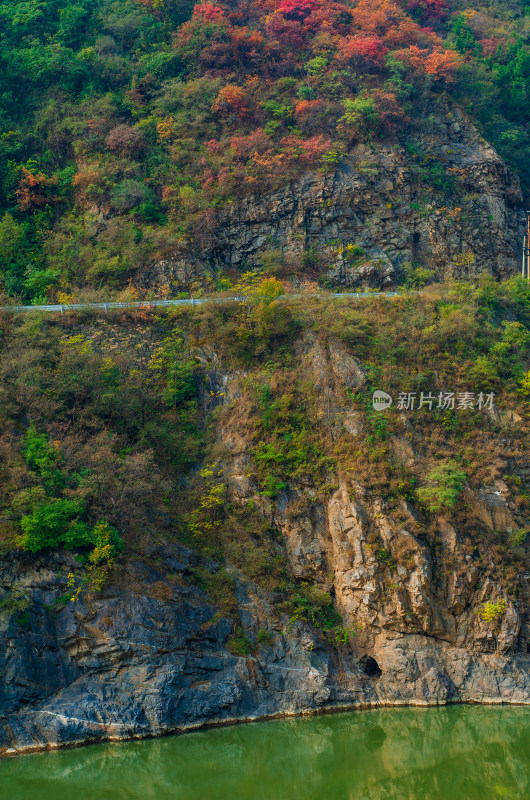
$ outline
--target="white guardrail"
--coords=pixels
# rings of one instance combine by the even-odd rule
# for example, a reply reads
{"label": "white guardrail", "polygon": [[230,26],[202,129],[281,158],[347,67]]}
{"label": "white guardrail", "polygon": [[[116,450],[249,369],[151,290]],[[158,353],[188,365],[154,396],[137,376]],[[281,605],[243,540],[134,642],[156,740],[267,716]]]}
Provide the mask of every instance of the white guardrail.
{"label": "white guardrail", "polygon": [[[63,313],[69,311],[80,311],[99,310],[108,311],[114,309],[138,308],[147,309],[161,307],[188,305],[198,305],[213,302],[217,303],[234,302],[242,303],[250,298],[243,296],[239,297],[212,298],[182,298],[170,300],[150,300],[123,302],[112,302],[67,304],[0,306],[0,310],[16,313],[21,312],[32,312],[39,311]],[[341,293],[326,295],[315,294],[299,295],[281,295],[279,299],[300,299],[301,297],[333,300],[344,298],[353,298],[358,299],[382,296],[390,297],[397,296],[398,292],[359,292],[357,293]]]}

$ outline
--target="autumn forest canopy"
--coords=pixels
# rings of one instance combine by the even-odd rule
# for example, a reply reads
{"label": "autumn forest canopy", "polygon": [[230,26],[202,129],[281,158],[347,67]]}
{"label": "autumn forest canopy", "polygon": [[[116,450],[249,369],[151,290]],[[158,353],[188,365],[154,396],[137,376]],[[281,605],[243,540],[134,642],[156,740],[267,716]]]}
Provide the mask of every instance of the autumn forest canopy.
{"label": "autumn forest canopy", "polygon": [[193,5],[189,0],[28,0],[0,2],[0,182],[0,292],[33,303],[73,296],[81,289],[118,291],[147,265],[185,246],[201,248],[219,209],[245,195],[277,187],[309,170],[334,171],[354,143],[392,139],[406,146],[413,120],[430,115],[438,104],[457,102],[520,176],[528,193],[530,175],[525,164],[530,147],[527,87],[530,74],[527,1],[483,0],[470,9],[458,0],[280,0],[248,0]]}

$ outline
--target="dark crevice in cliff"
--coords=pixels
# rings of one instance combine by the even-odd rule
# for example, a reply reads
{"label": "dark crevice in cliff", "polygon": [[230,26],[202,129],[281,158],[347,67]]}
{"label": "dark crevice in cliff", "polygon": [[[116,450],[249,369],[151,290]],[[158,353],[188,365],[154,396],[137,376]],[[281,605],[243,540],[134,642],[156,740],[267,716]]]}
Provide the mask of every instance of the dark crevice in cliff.
{"label": "dark crevice in cliff", "polygon": [[358,662],[360,667],[365,675],[369,677],[378,678],[382,675],[382,671],[379,666],[377,662],[373,657],[369,655],[365,655]]}

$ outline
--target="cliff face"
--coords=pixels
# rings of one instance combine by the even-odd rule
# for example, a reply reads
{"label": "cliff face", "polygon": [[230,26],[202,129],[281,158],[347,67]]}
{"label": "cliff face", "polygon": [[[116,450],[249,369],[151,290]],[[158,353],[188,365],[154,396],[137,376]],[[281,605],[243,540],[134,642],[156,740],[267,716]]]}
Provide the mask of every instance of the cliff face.
{"label": "cliff face", "polygon": [[[204,404],[217,406],[214,432],[230,500],[236,507],[252,505],[281,537],[281,551],[293,578],[329,592],[352,638],[344,645],[333,645],[312,625],[281,610],[274,592],[259,587],[230,559],[225,565],[235,584],[238,625],[251,646],[244,656],[231,647],[234,625],[200,587],[196,574],[216,575],[219,565],[177,543],[155,544],[127,557],[104,592],[68,601],[68,575],[80,566],[69,554],[5,555],[0,568],[2,598],[0,652],[2,674],[0,743],[5,754],[88,741],[152,735],[208,724],[316,710],[388,704],[435,704],[460,701],[530,703],[527,545],[518,545],[519,568],[514,575],[499,558],[498,539],[527,524],[504,479],[465,492],[465,516],[456,522],[439,514],[429,527],[422,513],[405,499],[395,507],[371,488],[371,476],[357,476],[358,456],[336,471],[333,485],[324,494],[313,480],[294,479],[271,499],[261,492],[254,472],[252,427],[245,423],[243,396],[244,373],[224,369],[214,349],[196,351],[208,371]],[[367,424],[361,413],[342,403],[344,390],[362,387],[366,380],[362,363],[337,342],[325,344],[312,334],[300,337],[295,349],[296,364],[316,392],[317,417],[328,420],[334,442],[343,433],[357,443]],[[422,427],[404,415],[389,443],[390,457],[421,472],[429,459],[429,438]],[[511,412],[490,412],[503,427],[496,444],[523,491],[530,477],[526,452],[515,449],[512,438],[522,423]],[[505,611],[489,621],[480,613],[485,602],[505,598]],[[485,420],[484,445],[497,435]],[[256,558],[251,550],[241,561]]]}
{"label": "cliff face", "polygon": [[[226,650],[231,628],[229,621],[219,617],[206,596],[189,581],[189,571],[197,562],[186,548],[163,546],[125,565],[119,583],[88,604],[53,605],[65,591],[68,571],[76,567],[69,558],[9,560],[2,565],[2,587],[19,586],[31,600],[30,623],[21,626],[14,615],[2,621],[0,656],[2,675],[0,747],[4,755],[87,742],[149,736],[211,724],[301,712],[391,704],[435,704],[460,701],[530,703],[530,662],[522,653],[509,657],[472,651],[429,636],[387,630],[376,633],[369,644],[356,644],[355,653],[338,653],[302,621],[290,626],[273,615],[268,597],[254,587],[236,578],[241,623],[251,639],[265,629],[270,637],[252,656],[238,657]],[[370,593],[371,583],[365,582],[364,593]]]}
{"label": "cliff face", "polygon": [[[430,268],[438,279],[450,277],[465,279],[484,271],[505,278],[519,270],[524,220],[519,181],[461,111],[455,107],[445,115],[418,122],[413,136],[406,148],[398,144],[356,145],[335,172],[313,173],[273,193],[250,197],[221,212],[210,229],[188,250],[170,260],[159,262],[141,278],[154,285],[171,280],[184,288],[204,272],[205,265],[212,270],[248,267],[259,262],[263,253],[272,250],[281,251],[286,261],[319,260],[326,279],[334,286],[348,288],[364,286],[391,288],[399,277],[399,268],[407,263]],[[356,245],[364,252],[352,258],[346,245]]]}

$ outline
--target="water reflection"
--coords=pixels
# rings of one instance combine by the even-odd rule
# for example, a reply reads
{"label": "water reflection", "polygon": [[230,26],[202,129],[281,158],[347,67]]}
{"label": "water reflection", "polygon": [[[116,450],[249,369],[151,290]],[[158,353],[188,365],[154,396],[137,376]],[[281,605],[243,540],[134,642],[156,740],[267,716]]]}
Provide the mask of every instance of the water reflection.
{"label": "water reflection", "polygon": [[298,800],[440,800],[482,800],[496,797],[506,800],[530,798],[529,762],[530,716],[526,708],[457,706],[437,709],[390,709],[244,725],[149,741],[91,746],[82,749],[34,755],[0,762],[0,797],[12,800],[111,800],[162,800],[177,798],[181,800],[280,800],[291,798]]}

